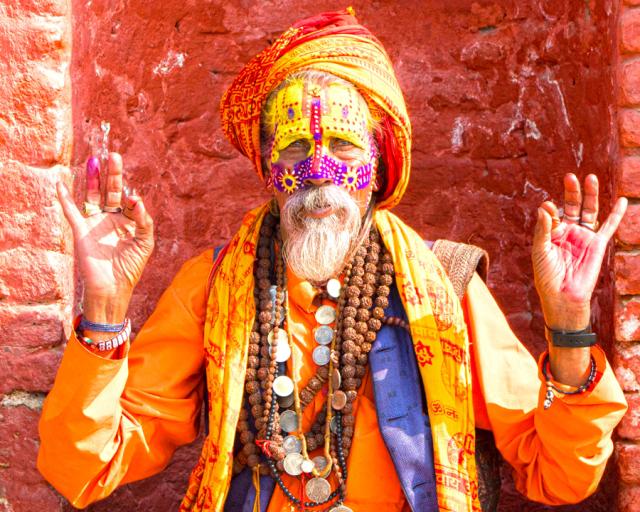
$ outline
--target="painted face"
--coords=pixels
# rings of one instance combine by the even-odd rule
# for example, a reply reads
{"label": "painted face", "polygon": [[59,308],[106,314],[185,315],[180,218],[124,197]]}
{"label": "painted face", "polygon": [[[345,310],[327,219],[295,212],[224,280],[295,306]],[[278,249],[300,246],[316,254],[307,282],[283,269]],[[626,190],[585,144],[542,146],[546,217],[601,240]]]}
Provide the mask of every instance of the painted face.
{"label": "painted face", "polygon": [[279,91],[273,103],[274,134],[270,158],[271,164],[270,181],[279,192],[291,193],[308,185],[306,180],[327,179],[351,192],[365,188],[370,184],[375,170],[376,154],[369,127],[366,105],[355,89],[336,84],[322,88],[316,85],[299,82],[290,85]]}

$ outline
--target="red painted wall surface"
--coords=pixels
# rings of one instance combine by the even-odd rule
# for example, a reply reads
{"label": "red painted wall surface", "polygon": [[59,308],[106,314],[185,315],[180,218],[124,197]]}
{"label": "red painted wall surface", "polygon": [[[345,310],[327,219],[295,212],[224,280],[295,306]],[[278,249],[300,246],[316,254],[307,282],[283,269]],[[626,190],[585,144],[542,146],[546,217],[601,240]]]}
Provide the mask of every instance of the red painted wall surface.
{"label": "red painted wall surface", "polygon": [[[613,0],[504,0],[494,1],[353,1],[358,17],[383,41],[393,61],[407,100],[414,127],[413,177],[408,193],[396,212],[429,239],[443,237],[484,246],[492,257],[491,286],[517,334],[536,355],[543,349],[542,320],[531,276],[529,249],[537,204],[548,198],[560,198],[562,176],[571,170],[581,176],[593,171],[601,177],[605,208],[610,201],[617,144],[614,126],[613,60],[617,6]],[[77,198],[82,196],[83,165],[98,141],[101,120],[111,122],[111,149],[123,153],[128,185],[141,191],[157,224],[157,247],[130,306],[135,328],[139,328],[172,276],[187,258],[229,239],[245,211],[267,198],[248,162],[235,152],[220,131],[218,103],[221,95],[243,64],[298,18],[317,13],[318,9],[290,0],[262,2],[222,1],[74,0],[73,5],[73,57],[72,64],[74,167]],[[121,488],[108,499],[89,508],[93,511],[139,510],[154,511],[176,510],[198,450],[198,443],[180,450],[168,469],[159,476]],[[606,345],[612,332],[611,282],[606,269],[594,307],[596,323]],[[602,490],[585,504],[561,510],[611,511],[617,487],[610,471]],[[501,510],[540,511],[546,507],[525,502],[514,492],[506,471]],[[10,496],[15,510],[27,510],[28,497]],[[344,2],[324,1],[322,9],[345,8]],[[73,510],[67,503],[60,510]]]}

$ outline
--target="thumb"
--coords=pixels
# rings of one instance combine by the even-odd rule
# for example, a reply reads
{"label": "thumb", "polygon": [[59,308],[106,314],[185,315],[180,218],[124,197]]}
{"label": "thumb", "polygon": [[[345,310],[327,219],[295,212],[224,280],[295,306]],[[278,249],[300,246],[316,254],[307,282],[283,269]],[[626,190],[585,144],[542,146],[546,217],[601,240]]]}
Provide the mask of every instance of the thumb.
{"label": "thumb", "polygon": [[77,239],[84,235],[85,227],[84,217],[83,216],[78,209],[67,188],[61,180],[56,183],[56,188],[57,196],[62,208],[64,214],[71,227],[75,237]]}
{"label": "thumb", "polygon": [[142,243],[147,248],[152,249],[154,244],[154,228],[152,218],[147,211],[142,199],[138,196],[132,196],[127,196],[124,214],[135,222],[135,239]]}
{"label": "thumb", "polygon": [[539,206],[537,213],[537,221],[534,229],[533,244],[533,249],[534,251],[542,249],[547,244],[551,242],[552,218],[550,214],[543,208]]}

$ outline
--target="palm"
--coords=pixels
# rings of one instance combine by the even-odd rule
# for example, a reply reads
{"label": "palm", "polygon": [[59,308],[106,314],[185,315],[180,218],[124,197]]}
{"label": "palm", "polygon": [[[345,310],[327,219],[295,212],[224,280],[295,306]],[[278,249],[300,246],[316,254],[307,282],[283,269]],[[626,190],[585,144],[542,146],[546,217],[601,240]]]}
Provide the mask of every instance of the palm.
{"label": "palm", "polygon": [[110,154],[108,173],[102,179],[106,180],[106,189],[104,205],[100,207],[102,201],[96,159],[91,159],[87,171],[87,188],[85,206],[86,215],[81,214],[63,184],[58,184],[58,195],[66,217],[73,231],[79,269],[85,284],[85,292],[104,297],[126,294],[132,291],[139,279],[146,263],[153,250],[153,223],[140,197],[134,194],[122,200],[122,160],[117,153]]}
{"label": "palm", "polygon": [[572,173],[565,177],[565,193],[564,218],[560,220],[558,208],[551,202],[544,202],[538,212],[538,219],[533,244],[532,256],[536,288],[541,298],[543,308],[551,306],[588,304],[595,287],[608,243],[618,226],[626,209],[626,200],[620,198],[600,229],[596,232],[598,212],[598,181],[594,175],[588,175],[585,181],[584,198],[577,178]]}
{"label": "palm", "polygon": [[87,287],[95,291],[107,295],[123,289],[133,289],[142,273],[146,262],[152,251],[152,246],[144,239],[136,239],[135,234],[135,223],[122,214],[110,213],[104,213],[91,216],[85,219],[86,229],[86,235],[80,237],[76,242],[77,256],[81,274]]}
{"label": "palm", "polygon": [[608,241],[598,234],[582,226],[564,223],[552,231],[550,240],[545,243],[544,250],[537,255],[538,261],[533,261],[537,271],[537,281],[540,287],[556,295],[562,295],[572,302],[582,302],[589,301],[597,280],[606,247]]}

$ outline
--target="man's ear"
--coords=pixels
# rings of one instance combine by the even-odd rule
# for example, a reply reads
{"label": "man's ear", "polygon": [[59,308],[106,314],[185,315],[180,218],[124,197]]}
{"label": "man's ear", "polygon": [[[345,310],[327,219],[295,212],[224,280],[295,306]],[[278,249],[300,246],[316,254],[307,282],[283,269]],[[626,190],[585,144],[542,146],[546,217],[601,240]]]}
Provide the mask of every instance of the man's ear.
{"label": "man's ear", "polygon": [[271,193],[274,191],[273,178],[272,180],[271,166],[267,158],[262,158],[262,168],[263,176],[265,177],[265,181],[264,181],[266,189]]}

